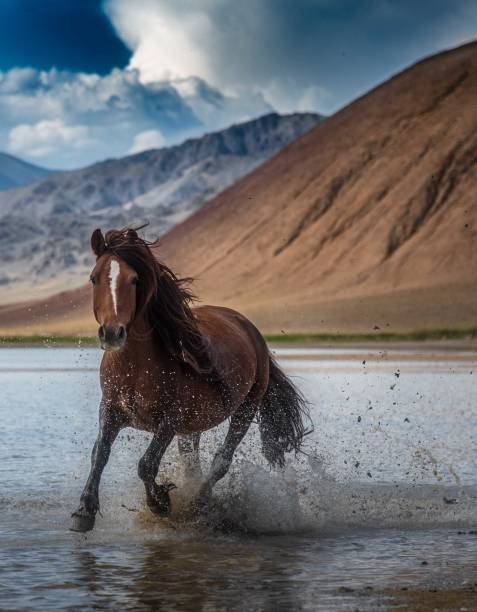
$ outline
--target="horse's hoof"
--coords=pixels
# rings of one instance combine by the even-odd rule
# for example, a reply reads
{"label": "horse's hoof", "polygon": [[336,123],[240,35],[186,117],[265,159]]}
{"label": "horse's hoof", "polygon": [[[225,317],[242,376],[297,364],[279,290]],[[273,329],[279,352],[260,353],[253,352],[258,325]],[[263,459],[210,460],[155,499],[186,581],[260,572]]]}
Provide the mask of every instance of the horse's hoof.
{"label": "horse's hoof", "polygon": [[151,512],[157,516],[164,517],[166,517],[170,515],[171,508],[170,507],[170,503],[167,507],[164,503],[159,505],[148,505],[149,508]]}
{"label": "horse's hoof", "polygon": [[94,528],[95,522],[95,514],[86,514],[72,513],[72,523],[70,529],[72,531],[84,533],[90,531]]}
{"label": "horse's hoof", "polygon": [[173,483],[166,483],[161,485],[156,485],[156,489],[153,496],[148,501],[148,506],[152,513],[158,516],[165,517],[169,515],[171,511],[171,502],[169,492],[178,487]]}

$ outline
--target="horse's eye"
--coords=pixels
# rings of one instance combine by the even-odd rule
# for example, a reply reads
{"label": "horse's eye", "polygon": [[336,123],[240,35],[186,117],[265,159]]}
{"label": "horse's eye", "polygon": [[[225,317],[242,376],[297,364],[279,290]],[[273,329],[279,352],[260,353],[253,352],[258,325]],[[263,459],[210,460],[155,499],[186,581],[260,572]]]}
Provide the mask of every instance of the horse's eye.
{"label": "horse's eye", "polygon": [[138,278],[136,277],[137,278],[133,278],[131,282],[133,286],[134,285],[137,285],[138,283]]}
{"label": "horse's eye", "polygon": [[96,283],[96,278],[94,276],[90,276],[90,280],[93,285],[97,284]]}

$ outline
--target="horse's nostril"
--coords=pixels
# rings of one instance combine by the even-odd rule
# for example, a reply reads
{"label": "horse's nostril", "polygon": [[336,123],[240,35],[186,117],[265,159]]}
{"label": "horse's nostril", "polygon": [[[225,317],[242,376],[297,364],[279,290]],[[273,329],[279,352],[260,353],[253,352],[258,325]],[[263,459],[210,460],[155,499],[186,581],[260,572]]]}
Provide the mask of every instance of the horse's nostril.
{"label": "horse's nostril", "polygon": [[106,347],[112,350],[116,350],[120,348],[124,343],[126,339],[127,333],[126,329],[124,325],[112,325],[104,324],[99,327],[98,331],[98,335],[102,346],[104,349]]}

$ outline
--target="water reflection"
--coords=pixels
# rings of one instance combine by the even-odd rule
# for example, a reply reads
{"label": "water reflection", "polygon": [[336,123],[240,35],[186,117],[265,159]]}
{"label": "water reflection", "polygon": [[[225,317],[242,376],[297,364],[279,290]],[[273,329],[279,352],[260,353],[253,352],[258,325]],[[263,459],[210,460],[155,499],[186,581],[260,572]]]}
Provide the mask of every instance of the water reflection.
{"label": "water reflection", "polygon": [[87,599],[93,607],[113,604],[119,608],[183,610],[243,610],[245,606],[249,610],[299,610],[312,601],[313,584],[304,584],[300,579],[301,570],[293,553],[288,554],[281,545],[278,551],[272,546],[265,556],[262,545],[256,550],[253,542],[236,541],[232,539],[225,543],[198,542],[178,543],[162,542],[120,551],[107,547],[95,552],[78,549],[72,554],[77,584],[87,588]]}

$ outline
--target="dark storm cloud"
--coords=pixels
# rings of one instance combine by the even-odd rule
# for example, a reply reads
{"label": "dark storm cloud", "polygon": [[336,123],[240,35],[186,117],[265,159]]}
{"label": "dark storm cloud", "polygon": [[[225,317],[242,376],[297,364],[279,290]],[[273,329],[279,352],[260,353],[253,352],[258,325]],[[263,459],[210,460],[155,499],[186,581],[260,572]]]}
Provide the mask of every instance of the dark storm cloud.
{"label": "dark storm cloud", "polygon": [[4,70],[13,67],[33,66],[42,69],[56,68],[105,74],[113,68],[127,65],[130,55],[129,50],[117,36],[102,9],[102,0],[1,0],[0,5],[0,69]]}

